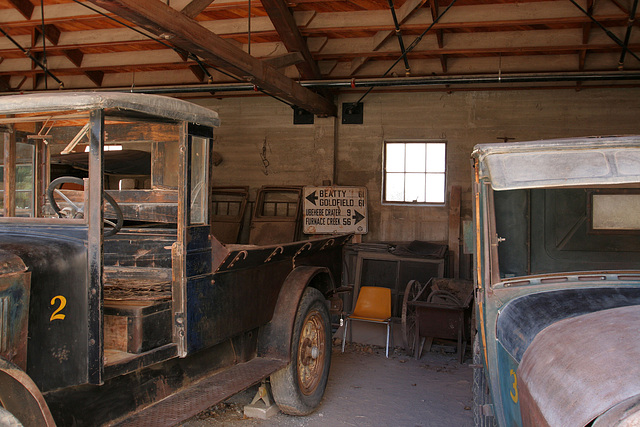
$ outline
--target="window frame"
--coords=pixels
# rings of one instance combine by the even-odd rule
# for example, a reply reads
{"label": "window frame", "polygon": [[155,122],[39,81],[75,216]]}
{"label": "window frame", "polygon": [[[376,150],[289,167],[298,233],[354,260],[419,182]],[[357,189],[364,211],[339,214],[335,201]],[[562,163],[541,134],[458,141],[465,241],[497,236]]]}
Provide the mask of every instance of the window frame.
{"label": "window frame", "polygon": [[[388,139],[383,141],[382,152],[382,178],[381,201],[383,205],[418,206],[434,206],[436,207],[445,206],[447,201],[447,157],[448,141],[445,139],[437,139]],[[406,162],[402,172],[387,172],[387,144],[400,144],[424,144],[426,154],[426,147],[430,144],[444,144],[444,172],[428,172],[425,167],[425,172],[407,172]],[[428,174],[441,175],[444,179],[443,184],[442,201],[435,202],[429,201],[403,201],[387,200],[387,188],[388,174],[402,173],[405,177],[407,173],[419,173],[424,174],[425,178]],[[405,182],[405,190],[406,188],[406,180]]]}

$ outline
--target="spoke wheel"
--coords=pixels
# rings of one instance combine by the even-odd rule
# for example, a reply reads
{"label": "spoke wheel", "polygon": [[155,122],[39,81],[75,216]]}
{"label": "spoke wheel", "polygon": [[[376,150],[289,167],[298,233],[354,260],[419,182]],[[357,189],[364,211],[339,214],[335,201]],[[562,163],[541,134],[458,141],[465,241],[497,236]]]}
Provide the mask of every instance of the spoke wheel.
{"label": "spoke wheel", "polygon": [[403,345],[406,353],[412,355],[414,354],[415,344],[416,322],[416,312],[415,307],[411,303],[420,299],[427,288],[428,283],[422,284],[416,280],[410,280],[405,289],[403,300],[401,320],[402,322],[402,331]]}
{"label": "spoke wheel", "polygon": [[283,412],[290,415],[308,415],[318,407],[325,391],[329,372],[331,357],[331,331],[329,310],[322,294],[316,289],[307,287],[299,303],[294,323],[291,347],[291,361],[286,367],[271,375],[270,379],[273,396],[275,401]]}
{"label": "spoke wheel", "polygon": [[298,382],[302,393],[306,395],[311,395],[316,389],[322,377],[322,371],[324,367],[324,360],[326,356],[326,333],[322,318],[319,312],[315,311],[310,313],[306,318],[302,328],[302,333],[298,350]]}

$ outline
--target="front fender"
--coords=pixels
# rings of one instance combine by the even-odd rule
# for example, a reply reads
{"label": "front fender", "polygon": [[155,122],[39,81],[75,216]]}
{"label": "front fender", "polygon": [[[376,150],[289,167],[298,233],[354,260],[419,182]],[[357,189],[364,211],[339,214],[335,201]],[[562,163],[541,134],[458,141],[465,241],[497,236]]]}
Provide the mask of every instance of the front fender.
{"label": "front fender", "polygon": [[26,427],[34,426],[55,427],[55,422],[41,392],[37,386],[25,372],[12,363],[0,357],[0,402],[4,408],[10,412]]}
{"label": "front fender", "polygon": [[294,269],[287,277],[280,291],[273,316],[270,322],[260,329],[258,341],[258,355],[262,357],[276,358],[288,362],[290,358],[291,339],[294,321],[299,302],[307,285],[316,287],[326,296],[334,287],[333,277],[327,267],[301,266]]}

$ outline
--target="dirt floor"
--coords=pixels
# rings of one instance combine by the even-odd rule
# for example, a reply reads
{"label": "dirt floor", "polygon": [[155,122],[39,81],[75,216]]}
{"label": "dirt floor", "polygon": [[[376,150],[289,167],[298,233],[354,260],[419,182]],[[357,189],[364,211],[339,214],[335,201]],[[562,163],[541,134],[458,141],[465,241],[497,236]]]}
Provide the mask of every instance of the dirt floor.
{"label": "dirt floor", "polygon": [[464,427],[473,425],[471,386],[472,372],[468,358],[463,365],[458,363],[456,354],[445,352],[437,347],[417,360],[405,355],[403,351],[398,349],[387,359],[382,348],[351,344],[343,354],[338,346],[333,347],[331,371],[324,399],[319,409],[307,417],[293,417],[280,413],[267,420],[244,418],[243,407],[250,403],[257,390],[257,386],[249,389],[183,423],[181,427],[233,426],[299,426],[312,427],[319,426],[449,426]]}

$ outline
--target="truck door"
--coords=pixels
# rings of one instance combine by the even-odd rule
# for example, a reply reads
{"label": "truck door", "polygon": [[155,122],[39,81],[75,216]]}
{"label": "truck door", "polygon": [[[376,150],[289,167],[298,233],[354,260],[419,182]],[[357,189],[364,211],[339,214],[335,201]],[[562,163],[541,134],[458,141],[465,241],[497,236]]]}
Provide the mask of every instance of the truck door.
{"label": "truck door", "polygon": [[178,239],[173,249],[174,278],[175,340],[179,346],[179,354],[184,357],[190,350],[189,342],[194,342],[199,316],[198,309],[198,288],[211,282],[212,268],[209,218],[210,164],[213,132],[213,128],[189,123],[184,125],[182,130],[179,169],[179,194]]}

